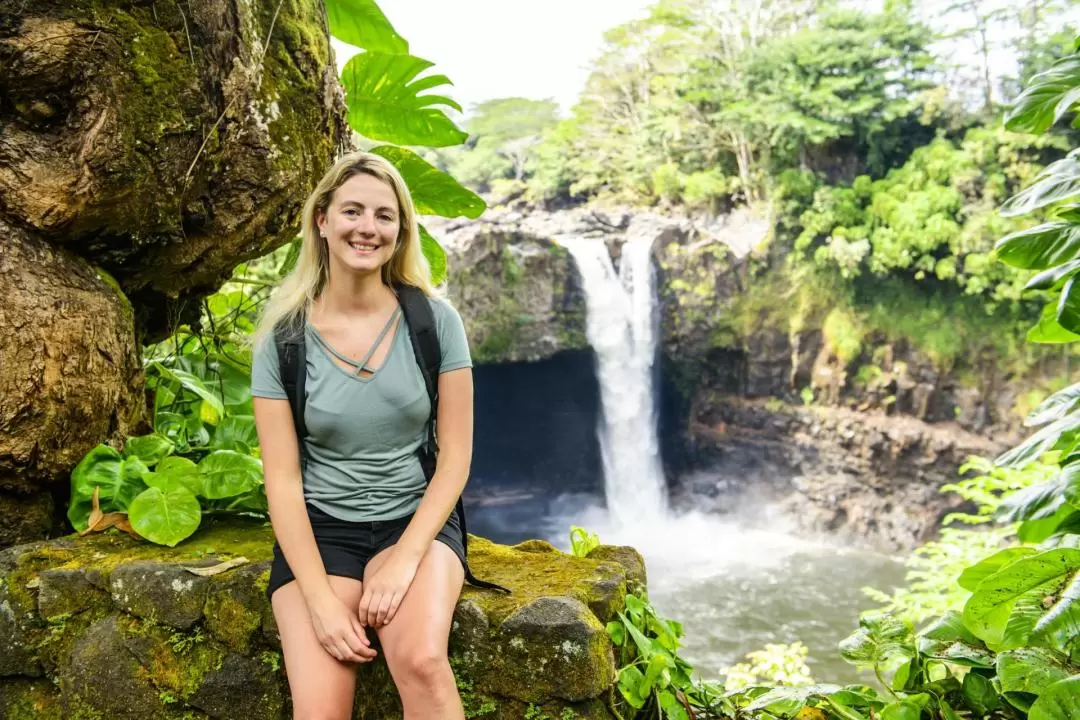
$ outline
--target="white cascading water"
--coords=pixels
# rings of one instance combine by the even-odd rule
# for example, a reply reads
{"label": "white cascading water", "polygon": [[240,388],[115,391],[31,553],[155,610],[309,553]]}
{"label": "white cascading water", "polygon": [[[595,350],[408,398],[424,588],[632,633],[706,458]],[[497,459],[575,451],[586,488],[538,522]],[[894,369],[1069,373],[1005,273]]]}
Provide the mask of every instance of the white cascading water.
{"label": "white cascading water", "polygon": [[606,500],[611,521],[617,527],[662,520],[667,514],[667,498],[657,439],[653,371],[656,348],[656,326],[654,276],[651,260],[651,238],[630,239],[623,245],[620,272],[616,273],[604,241],[575,238],[558,240],[573,256],[583,280],[587,307],[587,337],[597,356],[603,414],[598,433],[604,468]]}

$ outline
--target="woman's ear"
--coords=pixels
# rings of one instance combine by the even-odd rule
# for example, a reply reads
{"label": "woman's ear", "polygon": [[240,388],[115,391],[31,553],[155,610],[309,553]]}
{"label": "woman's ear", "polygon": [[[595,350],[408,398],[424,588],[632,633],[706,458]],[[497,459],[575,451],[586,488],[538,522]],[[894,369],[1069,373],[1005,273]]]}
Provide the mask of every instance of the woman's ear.
{"label": "woman's ear", "polygon": [[320,237],[325,238],[325,228],[327,220],[325,213],[316,213],[316,225],[318,233]]}

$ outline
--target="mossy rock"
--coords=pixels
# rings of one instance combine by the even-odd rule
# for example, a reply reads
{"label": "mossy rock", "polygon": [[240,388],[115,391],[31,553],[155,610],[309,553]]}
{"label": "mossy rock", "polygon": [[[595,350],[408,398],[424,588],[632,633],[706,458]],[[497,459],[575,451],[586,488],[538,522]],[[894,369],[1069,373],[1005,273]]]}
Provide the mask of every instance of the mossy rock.
{"label": "mossy rock", "polygon": [[[0,554],[0,720],[30,717],[113,718],[282,718],[289,713],[287,684],[266,589],[273,536],[265,522],[212,522],[176,548],[155,546],[118,533],[66,538],[10,548]],[[458,605],[451,633],[451,661],[468,717],[513,718],[610,718],[606,704],[616,674],[612,650],[603,626],[623,607],[628,574],[620,556],[614,561],[573,557],[539,540],[511,548],[470,536],[470,564],[477,575],[512,589],[510,595],[466,586]],[[354,718],[401,718],[401,704],[382,656],[360,670]],[[206,568],[242,558],[238,564],[205,577]]]}

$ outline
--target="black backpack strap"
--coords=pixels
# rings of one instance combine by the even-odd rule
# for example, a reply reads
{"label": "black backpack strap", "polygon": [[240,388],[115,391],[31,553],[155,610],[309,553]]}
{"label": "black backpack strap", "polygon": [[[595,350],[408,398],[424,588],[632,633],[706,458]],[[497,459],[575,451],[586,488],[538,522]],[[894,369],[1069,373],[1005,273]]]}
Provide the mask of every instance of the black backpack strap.
{"label": "black backpack strap", "polygon": [[305,465],[307,456],[304,440],[306,436],[306,426],[304,418],[306,398],[306,351],[303,315],[294,322],[283,321],[274,328],[274,338],[278,359],[280,376],[291,408],[302,469]]}
{"label": "black backpack strap", "polygon": [[[441,350],[430,302],[420,289],[408,285],[398,285],[396,289],[412,344],[417,363],[424,378],[431,406],[431,412],[429,417],[427,442],[418,451],[427,482],[431,481],[435,471],[438,447],[435,427],[438,403],[438,378],[441,365]],[[467,562],[468,533],[463,498],[459,497],[456,510],[462,533],[463,548],[466,554],[465,578],[472,586],[510,593],[505,587],[476,578],[472,573]]]}

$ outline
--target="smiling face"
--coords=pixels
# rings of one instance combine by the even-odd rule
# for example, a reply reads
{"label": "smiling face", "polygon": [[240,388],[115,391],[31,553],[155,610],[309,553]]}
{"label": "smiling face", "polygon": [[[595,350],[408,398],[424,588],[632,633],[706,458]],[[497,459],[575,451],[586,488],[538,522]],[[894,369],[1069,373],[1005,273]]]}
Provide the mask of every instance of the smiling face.
{"label": "smiling face", "polygon": [[348,272],[363,273],[378,272],[394,255],[401,227],[401,213],[396,195],[391,186],[372,175],[361,173],[350,178],[334,192],[327,210],[318,220],[318,227],[328,246],[331,272]]}

